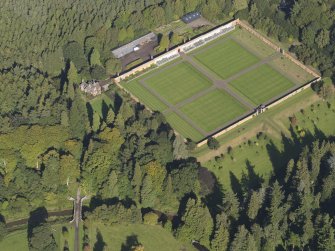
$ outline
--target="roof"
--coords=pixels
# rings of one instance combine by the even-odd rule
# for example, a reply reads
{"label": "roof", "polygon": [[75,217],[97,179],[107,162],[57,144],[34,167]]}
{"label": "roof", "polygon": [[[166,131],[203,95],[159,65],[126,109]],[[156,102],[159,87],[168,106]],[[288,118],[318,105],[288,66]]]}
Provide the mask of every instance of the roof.
{"label": "roof", "polygon": [[157,39],[157,35],[152,32],[135,40],[129,43],[114,50],[112,52],[116,58],[120,58],[132,52],[133,52],[134,47],[138,47],[143,43],[148,42],[152,40]]}
{"label": "roof", "polygon": [[183,22],[188,23],[189,23],[197,19],[201,18],[201,14],[198,12],[191,12],[185,15],[181,18]]}

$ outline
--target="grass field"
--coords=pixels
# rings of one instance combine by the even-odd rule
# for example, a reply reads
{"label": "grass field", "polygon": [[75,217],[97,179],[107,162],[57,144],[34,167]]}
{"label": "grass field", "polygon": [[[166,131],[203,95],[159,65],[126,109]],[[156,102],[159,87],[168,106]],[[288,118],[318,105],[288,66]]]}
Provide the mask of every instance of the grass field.
{"label": "grass field", "polygon": [[253,104],[258,105],[270,100],[271,98],[275,97],[279,94],[283,93],[294,86],[292,82],[282,75],[280,74],[271,67],[267,65],[263,65],[258,68],[243,75],[237,79],[231,82],[230,85],[232,86],[250,100]]}
{"label": "grass field", "polygon": [[243,114],[247,109],[239,103],[232,97],[228,94],[222,90],[215,90],[211,92],[182,107],[181,111],[189,117],[203,129],[208,132],[209,132],[217,128],[235,118]]}
{"label": "grass field", "polygon": [[185,63],[181,63],[176,65],[161,72],[159,72],[153,76],[145,80],[149,87],[158,93],[162,97],[170,103],[174,105],[184,100],[205,89],[211,86],[211,82],[204,76],[190,65],[191,64]]}
{"label": "grass field", "polygon": [[159,226],[155,226],[140,224],[133,224],[125,225],[119,224],[111,226],[106,226],[99,224],[95,224],[89,227],[89,235],[91,242],[91,247],[95,250],[99,249],[94,248],[97,243],[97,230],[99,230],[102,236],[102,241],[108,246],[109,250],[131,250],[131,246],[137,242],[143,245],[146,251],[177,251],[181,250],[188,251],[195,251],[190,244],[184,244],[178,241],[166,230]]}
{"label": "grass field", "polygon": [[[237,29],[193,51],[186,56],[182,55],[177,59],[163,66],[150,71],[132,80],[121,84],[141,102],[152,110],[163,112],[167,120],[176,131],[185,137],[198,142],[225,126],[247,112],[253,111],[256,106],[266,103],[296,87],[312,80],[312,76],[274,50],[259,39],[245,30],[237,28]],[[249,104],[247,109],[240,102]]]}
{"label": "grass field", "polygon": [[221,43],[208,48],[208,49],[195,55],[195,58],[209,69],[214,72],[219,76],[224,79],[226,79],[233,75],[250,66],[258,62],[259,58],[254,55],[250,53],[237,43],[232,40],[228,40]]}

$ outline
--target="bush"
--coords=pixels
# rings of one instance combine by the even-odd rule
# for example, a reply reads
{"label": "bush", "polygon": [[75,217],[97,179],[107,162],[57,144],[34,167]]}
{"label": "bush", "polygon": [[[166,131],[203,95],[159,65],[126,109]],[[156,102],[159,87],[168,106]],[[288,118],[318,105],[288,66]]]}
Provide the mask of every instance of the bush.
{"label": "bush", "polygon": [[104,68],[103,67],[99,65],[95,65],[92,69],[91,67],[91,75],[92,79],[98,80],[102,80],[107,78],[106,72]]}
{"label": "bush", "polygon": [[148,212],[150,213],[145,214],[143,218],[144,225],[145,224],[152,225],[156,225],[158,222],[158,215],[153,212]]}
{"label": "bush", "polygon": [[218,149],[220,146],[219,141],[212,137],[210,137],[207,142],[207,144],[209,148],[209,149],[214,150]]}

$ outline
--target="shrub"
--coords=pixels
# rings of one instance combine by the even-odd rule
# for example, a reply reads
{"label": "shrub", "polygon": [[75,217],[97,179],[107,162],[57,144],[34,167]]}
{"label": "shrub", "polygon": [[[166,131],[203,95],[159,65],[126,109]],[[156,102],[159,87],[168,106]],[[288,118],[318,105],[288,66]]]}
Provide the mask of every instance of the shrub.
{"label": "shrub", "polygon": [[216,139],[212,137],[210,137],[207,142],[207,144],[209,148],[209,149],[214,150],[218,149],[220,146],[220,145],[217,139]]}
{"label": "shrub", "polygon": [[143,218],[144,225],[145,224],[152,225],[156,225],[158,222],[158,218],[157,214],[154,213],[154,212],[150,212],[146,214],[145,214]]}

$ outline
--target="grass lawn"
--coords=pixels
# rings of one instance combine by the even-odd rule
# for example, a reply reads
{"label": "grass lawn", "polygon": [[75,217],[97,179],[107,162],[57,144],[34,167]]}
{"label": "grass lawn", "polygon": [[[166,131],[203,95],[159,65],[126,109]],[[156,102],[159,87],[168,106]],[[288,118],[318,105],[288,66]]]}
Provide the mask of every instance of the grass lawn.
{"label": "grass lawn", "polygon": [[172,112],[165,116],[167,120],[172,127],[176,129],[176,131],[186,138],[189,138],[197,142],[204,138],[204,135],[203,135],[198,131],[194,128],[177,114],[174,112]]}
{"label": "grass lawn", "polygon": [[147,106],[151,109],[155,111],[162,111],[166,109],[167,105],[165,104],[156,97],[138,82],[138,78],[127,83],[123,84],[123,87],[137,97],[140,101],[142,103]]}
{"label": "grass lawn", "polygon": [[[297,157],[303,145],[309,145],[314,136],[320,139],[320,135],[329,136],[335,134],[335,129],[333,125],[335,118],[335,99],[330,102],[331,106],[329,109],[327,103],[318,98],[310,88],[306,90],[262,114],[218,138],[221,145],[220,149],[216,151],[212,151],[206,146],[196,149],[193,154],[205,166],[216,175],[223,187],[229,189],[231,182],[231,178],[240,180],[243,173],[248,173],[248,167],[253,167],[254,172],[265,179],[267,179],[270,172],[273,171],[273,164],[280,168],[285,168],[289,159],[293,157]],[[293,131],[296,136],[299,143],[293,142],[289,129],[291,125],[289,119],[291,115],[295,115],[297,119],[297,127],[293,128]],[[283,133],[289,138],[284,141],[290,142],[286,148],[286,153],[289,152],[289,155],[283,155],[284,145],[281,134]],[[268,137],[265,139],[257,139],[255,135],[259,132],[263,132]],[[223,159],[215,161],[214,157],[221,154],[225,155]],[[230,145],[233,149],[232,154],[227,154],[227,149]],[[307,136],[300,136],[298,132],[303,130]]]}
{"label": "grass lawn", "polygon": [[239,92],[249,99],[253,104],[258,105],[268,101],[276,96],[281,94],[294,86],[292,82],[268,65],[263,65],[258,68],[243,75],[237,79],[229,83],[232,86]]}
{"label": "grass lawn", "polygon": [[[103,117],[104,109],[108,107],[113,107],[114,105],[112,101],[107,95],[103,93],[97,97],[96,97],[90,101],[91,106],[94,111],[98,113],[100,117]],[[105,106],[107,107],[104,107]]]}
{"label": "grass lawn", "polygon": [[92,250],[99,250],[93,247],[98,246],[96,235],[97,237],[97,230],[99,230],[102,236],[102,241],[108,246],[109,250],[130,250],[131,246],[137,242],[143,245],[146,251],[177,251],[181,250],[190,251],[195,251],[190,244],[184,244],[178,241],[173,237],[171,233],[159,226],[155,226],[140,224],[135,224],[123,225],[119,224],[111,226],[106,226],[99,224],[95,224],[89,227],[89,238],[90,236]]}
{"label": "grass lawn", "polygon": [[195,69],[189,64],[184,62],[179,64],[163,70],[153,75],[145,80],[145,81],[150,88],[156,91],[159,95],[172,104],[176,104],[211,86],[212,85],[209,79],[208,79]]}
{"label": "grass lawn", "polygon": [[[13,232],[6,236],[6,238],[1,242],[0,243],[0,250],[3,251],[28,251],[27,229],[23,229],[25,230],[18,230]],[[51,225],[52,231],[56,241],[58,248],[59,251],[63,251],[64,247],[65,239],[62,233],[62,227],[66,227],[68,230],[69,234],[67,239],[68,243],[69,250],[72,251],[74,250],[74,226],[67,223],[64,224],[61,224]],[[80,236],[80,241],[81,242],[83,234],[82,228],[81,227]],[[80,247],[82,244],[80,243]]]}
{"label": "grass lawn", "polygon": [[214,173],[217,178],[224,188],[229,189],[231,186],[231,181],[236,177],[239,181],[243,174],[248,175],[250,171],[256,173],[265,180],[269,175],[272,170],[272,163],[269,155],[266,146],[269,142],[264,140],[258,140],[255,138],[250,139],[251,145],[249,146],[246,141],[238,147],[235,147],[231,155],[226,153],[225,152],[223,160],[219,161],[213,159],[205,163],[204,162],[204,166]]}
{"label": "grass lawn", "polygon": [[210,132],[215,129],[236,118],[248,110],[243,106],[236,100],[228,94],[222,90],[214,90],[190,103],[187,104],[181,108],[181,111],[192,120],[196,123],[203,129],[208,132]]}
{"label": "grass lawn", "polygon": [[208,49],[199,53],[194,56],[198,61],[214,72],[219,76],[224,79],[226,79],[244,69],[258,62],[260,60],[256,56],[250,53],[237,43],[232,40],[228,40],[221,43],[208,48]]}
{"label": "grass lawn", "polygon": [[19,230],[14,232],[13,232],[6,236],[6,238],[2,241],[0,243],[0,250],[3,251],[16,251],[14,250],[21,251],[28,251],[27,230]]}

